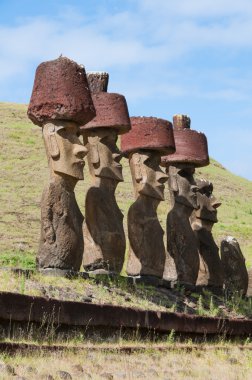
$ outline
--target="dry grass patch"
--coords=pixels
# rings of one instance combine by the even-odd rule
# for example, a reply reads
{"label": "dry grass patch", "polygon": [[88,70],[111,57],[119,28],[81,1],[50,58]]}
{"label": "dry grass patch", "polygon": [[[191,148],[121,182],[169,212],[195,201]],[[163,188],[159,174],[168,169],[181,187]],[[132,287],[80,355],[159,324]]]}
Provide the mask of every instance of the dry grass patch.
{"label": "dry grass patch", "polygon": [[[129,355],[120,353],[92,352],[87,351],[80,354],[74,354],[70,352],[54,353],[49,355],[44,354],[17,355],[13,357],[0,355],[0,359],[14,368],[15,373],[28,379],[38,379],[47,378],[42,376],[50,375],[55,379],[60,379],[59,371],[67,372],[74,379],[165,379],[195,379],[248,380],[252,378],[252,351],[241,351],[234,346],[227,349],[219,350],[210,350],[207,352],[193,351],[188,353],[183,352],[183,357],[179,350],[171,352],[156,352],[150,348],[142,353],[136,353]],[[6,374],[0,373],[0,379],[6,380],[14,378]]]}
{"label": "dry grass patch", "polygon": [[186,291],[183,287],[176,287],[173,289],[157,288],[141,284],[134,285],[129,283],[126,278],[122,277],[113,278],[105,277],[99,280],[93,279],[70,279],[59,277],[44,276],[38,273],[31,274],[27,279],[24,274],[15,274],[7,269],[6,271],[0,270],[0,291],[10,292],[56,299],[67,301],[87,302],[91,302],[95,304],[108,304],[120,306],[138,308],[142,310],[164,311],[169,312],[176,312],[216,317],[243,318],[252,318],[252,297],[243,298],[238,294],[227,296],[218,296],[213,294],[209,291],[205,290],[200,294]]}

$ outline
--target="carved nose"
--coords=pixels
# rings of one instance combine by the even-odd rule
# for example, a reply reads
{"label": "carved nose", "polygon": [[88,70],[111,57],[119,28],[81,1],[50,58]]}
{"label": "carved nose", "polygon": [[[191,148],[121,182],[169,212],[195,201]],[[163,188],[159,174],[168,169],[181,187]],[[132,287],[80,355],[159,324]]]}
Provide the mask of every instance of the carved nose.
{"label": "carved nose", "polygon": [[77,158],[84,159],[84,158],[87,154],[88,153],[88,149],[83,145],[79,144],[76,144],[74,148],[74,154]]}
{"label": "carved nose", "polygon": [[199,187],[194,185],[191,186],[191,190],[193,193],[197,193],[199,191]]}
{"label": "carved nose", "polygon": [[123,155],[122,153],[113,153],[112,156],[113,160],[118,163],[120,163],[121,159],[122,159]]}
{"label": "carved nose", "polygon": [[166,183],[168,179],[168,175],[167,175],[163,172],[159,171],[161,172],[158,172],[157,177],[157,179],[160,184],[164,184]]}
{"label": "carved nose", "polygon": [[212,203],[212,207],[215,209],[216,209],[221,206],[222,203],[220,202],[214,201],[214,203]]}

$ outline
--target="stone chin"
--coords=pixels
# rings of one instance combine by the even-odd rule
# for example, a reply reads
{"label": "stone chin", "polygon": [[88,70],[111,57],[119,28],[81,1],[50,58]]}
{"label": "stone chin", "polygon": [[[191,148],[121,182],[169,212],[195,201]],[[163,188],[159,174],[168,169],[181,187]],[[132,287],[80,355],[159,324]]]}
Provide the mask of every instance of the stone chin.
{"label": "stone chin", "polygon": [[164,185],[154,186],[150,185],[152,184],[145,183],[147,184],[144,184],[138,192],[139,192],[139,194],[147,196],[158,200],[163,201],[164,199]]}
{"label": "stone chin", "polygon": [[197,196],[195,196],[196,194],[191,196],[185,197],[181,195],[177,195],[175,198],[176,202],[181,204],[187,207],[197,210],[199,210],[200,207],[197,201]]}
{"label": "stone chin", "polygon": [[101,169],[95,169],[95,175],[96,177],[105,178],[117,181],[118,182],[123,182],[124,180],[122,173],[122,164],[121,166],[120,164],[113,167],[104,167]]}
{"label": "stone chin", "polygon": [[218,222],[217,215],[217,211],[204,210],[200,209],[201,210],[197,210],[196,215],[196,217],[202,220],[213,223],[217,223]]}
{"label": "stone chin", "polygon": [[72,166],[68,167],[69,168],[64,168],[64,170],[61,169],[63,168],[57,168],[57,163],[56,165],[54,161],[52,165],[53,166],[53,170],[55,173],[62,174],[69,176],[76,179],[77,180],[84,180],[84,175],[83,170],[85,165],[84,161],[81,161],[77,163],[73,163]]}

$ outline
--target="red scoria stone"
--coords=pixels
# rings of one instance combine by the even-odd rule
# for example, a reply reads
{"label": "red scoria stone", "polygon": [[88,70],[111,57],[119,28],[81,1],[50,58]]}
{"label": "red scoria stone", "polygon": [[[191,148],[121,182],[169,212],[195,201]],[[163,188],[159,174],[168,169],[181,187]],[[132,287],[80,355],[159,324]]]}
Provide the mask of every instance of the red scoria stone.
{"label": "red scoria stone", "polygon": [[76,122],[78,124],[84,124],[91,120],[95,115],[95,110],[88,85],[85,69],[73,61],[65,57],[61,57],[57,59],[41,63],[38,67],[36,71],[33,89],[27,114],[34,124],[41,126],[47,121],[56,120],[68,120]]}
{"label": "red scoria stone", "polygon": [[143,149],[148,150],[152,150],[159,151],[163,154],[169,154],[175,152],[175,144],[174,140],[172,124],[166,120],[153,117],[131,117],[131,131],[123,136],[122,135],[121,142],[121,150],[127,155],[133,152],[136,152]]}
{"label": "red scoria stone", "polygon": [[113,93],[100,92],[92,95],[93,102],[96,110],[96,117],[88,123],[80,127],[81,133],[82,133],[90,129],[99,128],[113,128],[117,130],[118,134],[122,134],[127,132],[131,129],[130,121],[127,104],[124,96],[119,94]]}
{"label": "red scoria stone", "polygon": [[174,135],[176,147],[176,153],[162,157],[162,165],[165,166],[172,164],[181,163],[185,163],[192,164],[196,167],[200,167],[207,166],[209,163],[208,147],[207,140],[205,134],[190,129],[190,118],[185,115],[177,115],[173,118],[174,126]]}

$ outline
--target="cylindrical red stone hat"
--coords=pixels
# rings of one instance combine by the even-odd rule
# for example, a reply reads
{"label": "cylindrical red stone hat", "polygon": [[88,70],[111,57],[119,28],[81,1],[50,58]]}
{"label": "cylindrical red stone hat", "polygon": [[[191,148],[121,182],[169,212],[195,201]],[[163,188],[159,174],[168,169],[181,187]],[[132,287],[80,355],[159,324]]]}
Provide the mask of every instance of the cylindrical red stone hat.
{"label": "cylindrical red stone hat", "polygon": [[131,153],[137,152],[140,150],[151,150],[158,151],[162,154],[169,154],[175,152],[175,144],[174,140],[172,124],[168,121],[163,119],[152,117],[131,117],[131,131],[121,137],[121,151],[127,156]]}
{"label": "cylindrical red stone hat", "polygon": [[85,69],[73,61],[65,57],[61,57],[57,59],[41,63],[38,67],[36,71],[33,89],[27,113],[29,118],[37,125],[42,126],[45,122],[55,120],[66,120],[73,121],[81,125],[91,120],[96,114],[88,84]]}
{"label": "cylindrical red stone hat", "polygon": [[167,166],[178,163],[183,163],[192,164],[196,167],[200,167],[207,166],[209,163],[208,147],[207,140],[205,134],[190,129],[190,118],[185,115],[176,115],[173,117],[174,135],[176,147],[176,151],[174,154],[163,156],[161,161],[163,166]]}
{"label": "cylindrical red stone hat", "polygon": [[87,78],[89,86],[89,88],[92,94],[98,93],[101,92],[107,92],[108,85],[109,79],[109,74],[106,72],[87,72]]}
{"label": "cylindrical red stone hat", "polygon": [[85,133],[87,131],[91,129],[102,128],[112,128],[117,130],[118,134],[122,134],[128,132],[131,128],[130,120],[126,100],[124,96],[119,94],[113,93],[100,92],[92,95],[93,102],[96,110],[96,117],[88,123],[80,127],[81,133]]}

